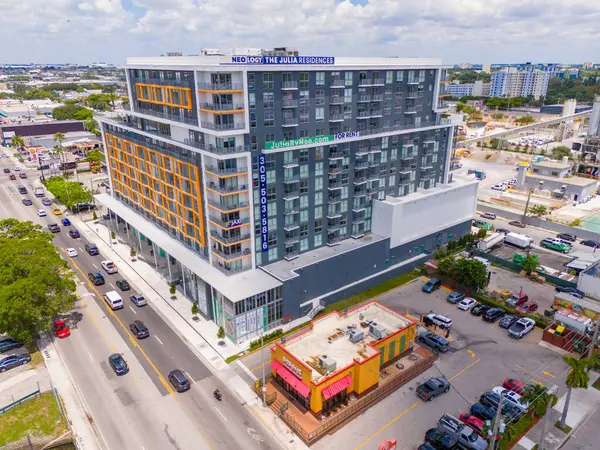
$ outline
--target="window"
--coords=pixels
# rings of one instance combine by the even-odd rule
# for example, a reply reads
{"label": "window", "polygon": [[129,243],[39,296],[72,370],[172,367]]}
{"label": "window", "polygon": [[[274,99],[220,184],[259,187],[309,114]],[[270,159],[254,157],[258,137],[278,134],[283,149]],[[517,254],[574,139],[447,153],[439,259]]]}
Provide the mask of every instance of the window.
{"label": "window", "polygon": [[307,195],[303,195],[301,196],[300,197],[300,208],[304,209],[308,208],[309,203],[308,201],[308,197]]}
{"label": "window", "polygon": [[302,224],[300,227],[300,233],[299,231],[300,237],[304,237],[308,236],[308,224]]}
{"label": "window", "polygon": [[309,150],[307,149],[301,149],[300,152],[299,162],[302,163],[307,163],[309,159]]}
{"label": "window", "polygon": [[[323,147],[316,147],[315,150],[315,160],[318,161],[322,161],[323,159]],[[321,166],[321,175],[322,173],[322,164]],[[315,174],[319,175],[318,173]]]}
{"label": "window", "polygon": [[395,182],[396,178],[395,175],[390,175],[388,178],[388,186],[389,188],[393,188],[395,186]]}
{"label": "window", "polygon": [[250,109],[254,109],[256,106],[256,99],[255,94],[254,92],[250,92],[249,95],[249,107]]}
{"label": "window", "polygon": [[393,81],[393,71],[387,71],[386,74],[386,84],[391,84]]}
{"label": "window", "polygon": [[381,145],[382,149],[386,149],[388,148],[389,138],[388,136],[382,138]]}
{"label": "window", "polygon": [[250,119],[250,127],[252,128],[256,128],[257,125],[256,114],[255,112],[251,112],[249,115]]}
{"label": "window", "polygon": [[322,89],[317,89],[315,95],[315,104],[317,105],[321,105],[325,104],[325,91]]}
{"label": "window", "polygon": [[402,71],[396,71],[396,81],[398,82],[402,82],[404,77]]}
{"label": "window", "polygon": [[[323,211],[323,207],[322,206],[318,206],[314,208],[314,217],[315,219],[319,219],[322,218]],[[260,209],[259,212],[260,214]]]}
{"label": "window", "polygon": [[352,117],[352,106],[351,104],[347,104],[345,105],[344,106],[344,119],[351,119]]}
{"label": "window", "polygon": [[271,247],[273,248],[269,248],[268,255],[270,263],[278,259],[278,251],[277,247]]}
{"label": "window", "polygon": [[264,108],[274,108],[274,93],[272,92],[264,92],[263,95],[263,104]]}
{"label": "window", "polygon": [[352,89],[344,89],[344,103],[352,103]]}
{"label": "window", "polygon": [[314,235],[314,248],[319,247],[322,245],[322,235],[320,234],[316,234],[318,235]]}
{"label": "window", "polygon": [[315,174],[316,176],[323,175],[323,162],[316,162],[315,165]]}
{"label": "window", "polygon": [[318,136],[323,136],[325,135],[324,130],[324,128],[317,128],[315,133],[317,137]]}
{"label": "window", "polygon": [[381,163],[386,163],[387,161],[387,152],[388,154],[387,149],[386,151],[382,151],[381,154]]}
{"label": "window", "polygon": [[309,92],[308,90],[304,90],[299,92],[299,105],[302,106],[308,106],[309,104]]}
{"label": "window", "polygon": [[315,110],[315,118],[317,122],[320,122],[324,121],[324,107],[316,107]]}
{"label": "window", "polygon": [[300,213],[300,223],[307,222],[308,220],[308,210],[301,210]]}
{"label": "window", "polygon": [[304,251],[308,250],[308,239],[306,238],[300,240],[300,251]]}
{"label": "window", "polygon": [[274,126],[275,116],[275,115],[274,111],[264,111],[264,125],[265,127]]}
{"label": "window", "polygon": [[275,139],[274,134],[270,133],[272,134],[266,134],[265,137],[265,142],[273,142]]}
{"label": "window", "polygon": [[271,73],[263,73],[263,88],[266,89],[273,89],[274,87],[273,74]]}
{"label": "window", "polygon": [[309,121],[309,107],[307,106],[301,106],[299,109],[299,113],[300,123],[308,123]]}
{"label": "window", "polygon": [[270,216],[276,216],[277,214],[277,204],[275,203],[268,203],[267,208],[269,217]]}
{"label": "window", "polygon": [[316,177],[315,180],[315,190],[322,190],[323,188],[323,177]]}
{"label": "window", "polygon": [[345,86],[352,86],[353,82],[353,72],[345,72]]}
{"label": "window", "polygon": [[315,234],[317,233],[321,233],[323,229],[323,220],[321,219],[317,220],[315,220],[314,229]]}
{"label": "window", "polygon": [[392,148],[391,150],[390,159],[391,161],[395,161],[397,158],[397,151],[399,151],[395,148]]}
{"label": "window", "polygon": [[309,181],[307,180],[303,180],[301,181],[300,182],[300,193],[307,193],[309,189]]}
{"label": "window", "polygon": [[322,205],[323,203],[323,192],[321,191],[317,192],[315,192],[315,205]]}
{"label": "window", "polygon": [[[274,187],[272,187],[267,189],[267,200],[270,201],[276,200],[276,188]],[[257,192],[259,191],[254,191]]]}
{"label": "window", "polygon": [[341,194],[340,197],[343,199],[348,198],[348,186],[342,186],[341,190]]}
{"label": "window", "polygon": [[304,138],[309,136],[309,131],[307,130],[300,130],[299,132],[299,136],[300,138]]}
{"label": "window", "polygon": [[300,88],[308,88],[309,86],[309,73],[300,73]]}
{"label": "window", "polygon": [[323,72],[317,72],[316,75],[316,85],[319,86],[324,86],[325,84],[325,73]]}
{"label": "window", "polygon": [[308,178],[309,176],[309,174],[308,165],[306,164],[300,166],[300,178]]}
{"label": "window", "polygon": [[257,150],[258,148],[258,140],[257,142],[258,137],[255,135],[254,134],[251,138],[251,149],[253,150]]}
{"label": "window", "polygon": [[255,87],[255,75],[251,73],[252,74],[248,74],[248,89],[254,89]]}
{"label": "window", "polygon": [[292,130],[288,131],[284,131],[283,134],[283,139],[284,141],[289,140],[293,140],[294,138],[294,131]]}

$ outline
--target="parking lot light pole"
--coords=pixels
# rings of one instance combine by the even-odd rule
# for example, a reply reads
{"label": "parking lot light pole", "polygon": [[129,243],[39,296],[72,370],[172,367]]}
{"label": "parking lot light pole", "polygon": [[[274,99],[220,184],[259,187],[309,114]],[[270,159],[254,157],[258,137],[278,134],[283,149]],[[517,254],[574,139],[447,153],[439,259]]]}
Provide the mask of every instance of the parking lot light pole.
{"label": "parking lot light pole", "polygon": [[[548,401],[546,413],[544,419],[543,417],[542,431],[539,444],[538,446],[539,450],[544,450],[545,438],[550,420],[551,413],[552,407],[552,397],[549,397],[549,401]],[[559,389],[557,385],[554,385],[548,389],[548,395],[552,396],[553,395],[557,395]]]}
{"label": "parking lot light pole", "polygon": [[500,396],[500,399],[494,422],[493,428],[493,432],[490,441],[490,450],[494,450],[496,446],[496,437],[498,433],[499,424],[502,419],[502,409],[504,402],[505,395],[503,391]]}

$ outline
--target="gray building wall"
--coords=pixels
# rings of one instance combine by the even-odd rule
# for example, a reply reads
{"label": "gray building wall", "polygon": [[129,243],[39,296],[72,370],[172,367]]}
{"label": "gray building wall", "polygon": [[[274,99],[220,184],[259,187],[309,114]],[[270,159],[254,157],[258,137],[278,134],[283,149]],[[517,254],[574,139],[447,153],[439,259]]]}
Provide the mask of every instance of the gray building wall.
{"label": "gray building wall", "polygon": [[[566,197],[576,201],[581,199],[586,196],[594,194],[596,191],[597,183],[593,182],[586,186],[584,186],[569,184],[570,178],[562,179],[558,178],[552,181],[544,179],[543,189],[548,191],[561,190],[563,186],[566,186]],[[531,177],[527,176],[525,182],[526,185],[532,187],[539,187],[539,180],[535,177]]]}

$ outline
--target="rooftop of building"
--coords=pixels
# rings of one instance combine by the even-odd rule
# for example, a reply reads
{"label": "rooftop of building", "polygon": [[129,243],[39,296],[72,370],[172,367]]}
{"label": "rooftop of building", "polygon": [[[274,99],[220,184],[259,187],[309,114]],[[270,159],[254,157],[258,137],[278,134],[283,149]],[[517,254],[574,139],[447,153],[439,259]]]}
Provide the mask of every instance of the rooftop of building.
{"label": "rooftop of building", "polygon": [[535,167],[539,167],[562,170],[571,168],[574,165],[570,163],[557,162],[549,161],[540,161],[538,162],[532,162],[531,165]]}
{"label": "rooftop of building", "polygon": [[466,176],[454,173],[452,181],[446,184],[438,184],[434,187],[427,189],[417,188],[414,192],[407,195],[397,197],[387,196],[385,200],[381,201],[383,203],[387,203],[393,205],[403,203],[409,203],[432,196],[438,195],[443,192],[462,187],[467,185],[480,183],[479,181],[470,176]]}
{"label": "rooftop of building", "polygon": [[324,245],[308,252],[299,254],[296,258],[288,261],[284,259],[262,267],[263,270],[282,281],[294,278],[299,276],[295,271],[303,267],[311,265],[336,256],[387,238],[369,232],[368,234],[358,239],[350,238],[341,240],[337,245],[331,246]]}
{"label": "rooftop of building", "polygon": [[[415,322],[399,313],[375,301],[366,304],[350,310],[346,313],[333,312],[313,321],[307,330],[281,344],[289,353],[312,370],[312,380],[317,383],[326,376],[355,362],[362,362],[377,354],[377,350],[370,345],[411,325]],[[336,364],[330,371],[325,372],[319,364],[319,360],[325,355],[329,365]]]}
{"label": "rooftop of building", "polygon": [[565,185],[569,185],[582,187],[587,186],[594,184],[597,184],[597,181],[590,179],[575,176],[568,178],[559,178],[555,177],[533,174],[531,175],[527,175],[526,180],[527,182],[531,179],[538,181],[558,182]]}

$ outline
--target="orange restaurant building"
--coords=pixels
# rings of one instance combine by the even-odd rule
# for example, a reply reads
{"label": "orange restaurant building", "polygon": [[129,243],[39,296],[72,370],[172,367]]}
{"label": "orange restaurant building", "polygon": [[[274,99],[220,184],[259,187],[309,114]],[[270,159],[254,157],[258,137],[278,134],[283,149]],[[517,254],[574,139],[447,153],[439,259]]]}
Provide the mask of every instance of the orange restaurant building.
{"label": "orange restaurant building", "polygon": [[271,369],[274,380],[301,405],[315,414],[327,413],[338,405],[346,402],[349,394],[354,393],[359,396],[378,386],[380,372],[383,367],[412,351],[415,339],[416,325],[414,321],[375,301],[372,301],[343,313],[333,312],[313,321],[305,331],[284,342],[275,344],[271,349]]}

